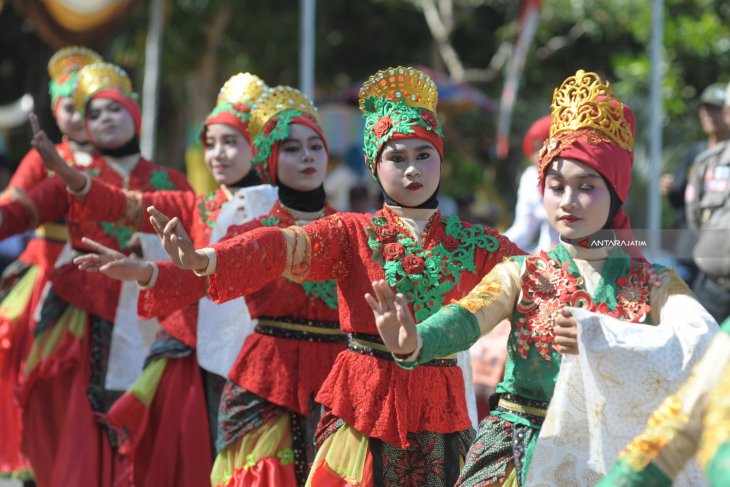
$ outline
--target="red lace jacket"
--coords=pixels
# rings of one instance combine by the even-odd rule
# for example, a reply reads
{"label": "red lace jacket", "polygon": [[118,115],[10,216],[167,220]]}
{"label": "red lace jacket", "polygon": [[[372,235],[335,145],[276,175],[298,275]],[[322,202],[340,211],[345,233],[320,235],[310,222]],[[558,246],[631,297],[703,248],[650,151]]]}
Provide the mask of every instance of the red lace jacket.
{"label": "red lace jacket", "polygon": [[[124,251],[124,247],[134,231],[125,225],[127,220],[92,221],[74,218],[71,205],[72,196],[68,194],[64,183],[59,177],[55,176],[46,179],[29,191],[26,198],[1,205],[2,219],[0,226],[0,239],[34,228],[38,225],[67,217],[71,244],[74,249],[81,252],[91,250],[81,241],[82,237],[88,237],[114,249]],[[88,273],[77,269],[73,264],[69,263],[54,270],[50,278],[55,293],[70,304],[109,321],[114,320],[119,294],[120,283],[99,273]],[[96,156],[88,167],[79,168],[88,174],[117,187],[123,187],[129,191],[155,191],[159,189],[191,189],[183,173],[141,159],[128,177],[124,179],[104,162],[103,158]]]}
{"label": "red lace jacket", "polygon": [[[217,257],[216,273],[210,276],[210,297],[218,302],[254,292],[270,281],[282,275],[302,281],[320,281],[336,279],[339,291],[339,314],[341,330],[353,334],[353,338],[376,342],[378,335],[372,312],[364,298],[365,293],[372,293],[371,281],[389,277],[406,284],[395,288],[405,293],[419,321],[431,311],[467,294],[491,268],[505,257],[524,253],[508,240],[494,231],[462,222],[457,217],[443,218],[436,212],[419,245],[414,245],[399,219],[387,207],[375,215],[337,214],[312,223],[303,228],[293,227],[285,230],[270,228],[257,229],[213,246]],[[462,373],[457,366],[428,365],[409,370],[399,367],[388,354],[359,352],[352,347],[339,355],[316,400],[331,409],[333,413],[364,434],[404,447],[407,443],[406,433],[424,431],[447,433],[468,429],[471,425],[467,412]]]}

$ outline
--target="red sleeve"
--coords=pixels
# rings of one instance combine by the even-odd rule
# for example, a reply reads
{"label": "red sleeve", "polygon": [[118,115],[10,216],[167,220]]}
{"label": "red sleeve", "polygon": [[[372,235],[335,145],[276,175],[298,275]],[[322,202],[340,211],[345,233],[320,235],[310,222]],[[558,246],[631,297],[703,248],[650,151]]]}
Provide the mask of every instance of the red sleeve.
{"label": "red sleeve", "polygon": [[44,179],[25,195],[12,202],[0,206],[2,213],[2,222],[0,226],[0,239],[24,232],[41,224],[52,222],[61,218],[68,212],[69,204],[65,183],[57,176]]}
{"label": "red sleeve", "polygon": [[[255,292],[274,279],[282,275],[287,262],[287,244],[280,228],[274,227],[263,227],[246,232],[212,246],[216,253],[216,273],[210,276],[209,296],[217,303],[223,302]],[[350,234],[358,227],[350,225],[354,221],[337,214],[309,223],[304,229],[310,240],[311,254],[307,261],[308,269],[305,281],[321,281],[344,278],[347,274],[348,262],[353,254],[350,243]],[[231,229],[229,235],[236,231]]]}
{"label": "red sleeve", "polygon": [[39,183],[47,178],[48,173],[42,162],[41,156],[35,149],[31,149],[22,160],[8,183],[8,187],[16,188],[27,191],[34,187]]}
{"label": "red sleeve", "polygon": [[209,276],[210,286],[208,294],[214,302],[220,303],[255,292],[273,280],[281,276],[287,260],[287,246],[280,227],[263,227],[239,235],[211,246],[216,252],[217,261],[215,274]]}
{"label": "red sleeve", "polygon": [[[304,228],[310,239],[312,256],[306,281],[314,281],[339,280],[347,277],[350,259],[359,256],[358,249],[353,247],[352,242],[357,240],[356,235],[365,234],[364,227],[358,220],[362,215],[349,213],[338,213],[310,223]],[[368,242],[366,237],[363,242]]]}
{"label": "red sleeve", "polygon": [[163,262],[156,262],[159,272],[157,280],[154,287],[140,291],[138,303],[138,314],[145,319],[160,316],[165,316],[194,303],[203,297],[207,295],[208,285],[208,278],[195,275],[192,271],[177,268],[172,262],[165,261]]}
{"label": "red sleeve", "polygon": [[196,202],[195,194],[190,191],[161,191],[138,193],[126,192],[120,188],[96,178],[91,178],[91,187],[84,201],[80,203],[75,197],[70,197],[71,203],[70,219],[78,221],[86,220],[115,222],[122,220],[141,231],[151,233],[155,232],[149,221],[146,209],[149,205],[153,205],[171,218],[175,216],[181,219],[185,228],[189,231]]}

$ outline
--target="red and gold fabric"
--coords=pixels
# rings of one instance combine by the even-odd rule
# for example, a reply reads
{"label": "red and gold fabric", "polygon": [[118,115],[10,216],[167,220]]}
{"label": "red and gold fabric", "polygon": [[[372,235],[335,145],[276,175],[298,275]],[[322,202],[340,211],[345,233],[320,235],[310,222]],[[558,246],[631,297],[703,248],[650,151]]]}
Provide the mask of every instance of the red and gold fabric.
{"label": "red and gold fabric", "polygon": [[[270,228],[257,229],[214,246],[217,271],[210,276],[210,296],[218,302],[254,292],[281,275],[296,281],[336,279],[338,284],[340,325],[343,332],[360,334],[363,346],[353,346],[339,355],[317,398],[335,416],[367,437],[377,438],[400,448],[409,446],[408,434],[417,432],[452,433],[470,429],[471,424],[467,413],[462,374],[454,360],[406,371],[398,366],[388,354],[377,353],[373,346],[378,334],[372,313],[363,296],[372,292],[371,281],[385,278],[385,245],[398,243],[408,232],[398,217],[387,207],[374,215],[337,214],[300,227],[282,230]],[[397,260],[398,277],[407,283],[419,317],[428,307],[432,311],[464,295],[479,282],[480,277],[505,257],[523,252],[491,229],[473,226],[451,218],[443,218],[436,211],[419,245],[388,248],[387,259]],[[426,274],[423,269],[435,270],[441,267],[431,264],[457,251],[462,257],[448,275]],[[440,288],[439,276],[450,283]],[[373,246],[383,248],[382,252],[374,255]],[[442,294],[434,291],[446,288],[450,290]],[[244,271],[248,279],[239,279]]]}
{"label": "red and gold fabric", "polygon": [[[161,323],[163,330],[153,346],[146,367],[137,382],[114,405],[105,418],[121,437],[120,452],[132,462],[135,483],[138,487],[162,485],[196,486],[209,482],[213,451],[209,429],[208,397],[202,379],[204,372],[199,365],[196,354],[199,313],[199,300],[207,295],[207,279],[197,277],[191,272],[180,269],[168,261],[155,263],[158,269],[157,279],[153,287],[140,292],[138,311],[143,317],[162,316]],[[152,231],[151,225],[141,212],[150,204],[170,217],[177,215],[197,246],[208,245],[218,229],[221,210],[234,197],[250,200],[237,212],[237,219],[245,221],[253,216],[250,211],[262,211],[256,208],[258,190],[268,195],[275,194],[270,186],[239,189],[235,194],[222,187],[208,195],[195,195],[191,192],[167,191],[132,193],[122,191],[95,178],[83,203],[73,202],[72,214],[78,219],[108,219],[128,221],[136,229]],[[175,412],[169,409],[175,404]]]}
{"label": "red and gold fabric", "polygon": [[[50,275],[51,290],[43,305],[40,322],[36,326],[32,347],[25,364],[19,390],[19,401],[23,411],[23,447],[34,464],[39,485],[84,485],[103,477],[111,483],[115,475],[122,475],[113,457],[106,433],[99,425],[95,416],[106,408],[104,384],[106,354],[111,338],[111,329],[118,303],[119,283],[102,275],[82,272],[69,263],[53,269]],[[27,200],[3,203],[0,233],[5,236],[27,230],[40,223],[52,222],[68,215],[70,208],[67,190],[59,177],[53,176],[39,183],[27,193]],[[124,179],[97,156],[86,168],[79,168],[110,183],[133,190],[154,190],[159,182],[182,188],[189,187],[184,175],[141,159],[128,177]],[[131,234],[129,229],[115,222],[94,222],[69,219],[70,244],[79,253],[86,249],[80,238],[87,236],[115,249],[123,249]],[[67,456],[74,454],[97,464],[84,470],[78,467],[78,458],[72,460]],[[47,404],[54,404],[54,415],[48,416]],[[102,471],[109,471],[107,479]]]}
{"label": "red and gold fabric", "polygon": [[[3,276],[3,290],[6,294],[0,305],[0,424],[5,440],[0,448],[0,475],[16,478],[28,478],[32,476],[29,463],[20,452],[21,424],[21,413],[15,402],[14,392],[21,369],[30,348],[34,323],[33,312],[41,301],[49,274],[68,237],[66,224],[60,221],[44,225],[36,229],[35,237],[30,240],[16,262],[7,269]],[[19,201],[23,204],[32,205],[26,193],[46,179],[48,174],[37,151],[33,149],[24,157],[0,198],[2,202]],[[56,149],[63,159],[72,164],[73,155],[70,145],[66,140],[56,145]]]}
{"label": "red and gold fabric", "polygon": [[[223,395],[219,420],[218,454],[211,479],[214,485],[286,485],[293,486],[302,485],[307,475],[307,466],[314,457],[310,448],[314,426],[319,418],[319,406],[314,403],[316,395],[340,352],[345,350],[347,336],[340,331],[335,281],[298,283],[281,277],[245,297],[252,317],[259,320],[254,333],[248,337],[229,374],[229,378],[236,386],[228,386],[229,396]],[[268,215],[250,223],[230,228],[226,239],[262,227],[287,228],[295,223],[295,218],[278,202]],[[233,406],[242,398],[250,398],[249,403],[237,408]],[[322,214],[330,215],[335,212],[328,205]],[[266,480],[276,479],[282,483],[266,484]],[[304,422],[310,422],[311,428],[302,427]]]}

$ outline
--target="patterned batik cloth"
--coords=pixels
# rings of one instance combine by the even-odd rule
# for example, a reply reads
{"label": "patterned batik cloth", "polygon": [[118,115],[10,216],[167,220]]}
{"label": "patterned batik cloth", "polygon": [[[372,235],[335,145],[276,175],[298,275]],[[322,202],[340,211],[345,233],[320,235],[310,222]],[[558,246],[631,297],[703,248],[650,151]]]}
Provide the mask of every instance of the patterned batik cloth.
{"label": "patterned batik cloth", "polygon": [[474,438],[474,429],[445,434],[426,432],[408,434],[409,447],[404,449],[376,438],[368,438],[325,409],[316,434],[317,454],[306,486],[333,485],[392,487],[450,487],[455,484],[459,474],[455,466],[462,465],[468,449]]}
{"label": "patterned batik cloth", "polygon": [[[692,309],[689,296],[674,296],[676,310],[662,313],[663,322],[656,326],[637,325],[580,309],[572,310],[579,325],[579,355],[564,356],[550,408],[536,444],[527,478],[527,485],[572,485],[593,486],[606,474],[622,449],[645,428],[647,420],[663,399],[679,387],[714,333],[708,333],[706,328],[692,327],[681,309]],[[694,460],[677,476],[674,486],[700,486],[705,484]]]}
{"label": "patterned batik cloth", "polygon": [[283,487],[303,485],[307,474],[307,469],[313,458],[313,442],[314,426],[318,423],[321,407],[312,401],[309,414],[304,416],[272,403],[244,389],[230,379],[224,386],[220,404],[216,449],[218,453],[211,475],[212,486],[258,486],[275,485]]}

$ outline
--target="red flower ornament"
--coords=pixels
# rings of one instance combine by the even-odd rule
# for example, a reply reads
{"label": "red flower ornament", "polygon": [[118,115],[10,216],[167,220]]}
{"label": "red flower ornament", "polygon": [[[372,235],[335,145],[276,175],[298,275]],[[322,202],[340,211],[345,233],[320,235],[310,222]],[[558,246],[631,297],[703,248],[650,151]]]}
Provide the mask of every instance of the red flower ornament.
{"label": "red flower ornament", "polygon": [[392,127],[392,120],[389,116],[385,116],[378,119],[378,120],[373,127],[373,131],[378,138],[382,138],[389,132]]}
{"label": "red flower ornament", "polygon": [[462,243],[456,238],[448,235],[443,239],[442,243],[445,249],[449,251],[453,251],[457,249],[460,245]]}
{"label": "red flower ornament", "polygon": [[377,227],[377,232],[379,238],[383,244],[392,243],[396,241],[398,236],[398,231],[397,227],[393,224],[388,224]]}
{"label": "red flower ornament", "polygon": [[424,121],[429,127],[435,131],[438,130],[438,123],[436,118],[434,114],[427,110],[421,110],[421,116]]}
{"label": "red flower ornament", "polygon": [[409,254],[403,259],[402,266],[406,273],[411,274],[421,274],[425,268],[425,261],[421,257],[414,254]]}
{"label": "red flower ornament", "polygon": [[405,255],[405,248],[402,244],[395,242],[397,243],[388,243],[384,245],[383,252],[386,261],[393,261],[397,260],[401,258]]}
{"label": "red flower ornament", "polygon": [[263,132],[265,135],[269,135],[276,127],[278,122],[278,118],[272,118],[265,124],[263,128]]}
{"label": "red flower ornament", "polygon": [[250,112],[250,108],[248,104],[242,103],[237,103],[233,104],[233,109],[238,112],[241,113],[248,113]]}

